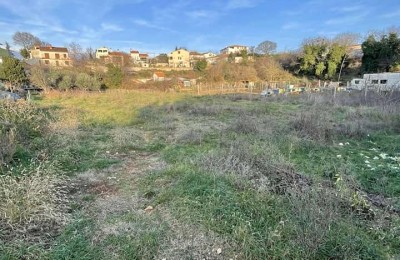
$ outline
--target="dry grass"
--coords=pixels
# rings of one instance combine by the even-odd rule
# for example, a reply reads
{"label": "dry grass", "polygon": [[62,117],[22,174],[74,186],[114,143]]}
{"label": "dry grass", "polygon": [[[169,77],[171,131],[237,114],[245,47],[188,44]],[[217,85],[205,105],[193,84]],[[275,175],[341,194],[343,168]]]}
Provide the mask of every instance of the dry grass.
{"label": "dry grass", "polygon": [[15,132],[15,129],[6,129],[0,136],[0,145],[1,143],[0,150],[0,168],[10,162],[13,156],[16,151]]}
{"label": "dry grass", "polygon": [[129,125],[133,123],[137,115],[139,109],[151,105],[160,105],[173,102],[186,97],[186,94],[171,92],[148,91],[126,90],[112,90],[105,92],[83,92],[79,91],[69,92],[48,92],[40,102],[43,106],[50,107],[60,107],[69,111],[79,111],[82,123],[91,124]]}
{"label": "dry grass", "polygon": [[313,108],[308,111],[300,112],[297,117],[292,120],[291,125],[296,132],[302,137],[307,139],[307,138],[312,140],[324,142],[328,142],[332,141],[333,135],[333,124],[329,120],[329,116],[328,114],[318,110],[315,108]]}
{"label": "dry grass", "polygon": [[23,225],[31,222],[52,220],[64,222],[65,216],[60,212],[59,208],[60,196],[64,197],[62,190],[59,190],[61,184],[60,179],[52,175],[36,173],[32,175],[17,177],[4,175],[0,177],[1,195],[0,199],[1,203],[0,209],[2,221],[10,225],[19,224]]}
{"label": "dry grass", "polygon": [[33,139],[42,135],[46,132],[49,120],[43,112],[33,105],[24,101],[12,102],[14,101],[0,101],[0,145],[1,143],[0,152],[0,169],[12,160],[18,146],[29,147]]}
{"label": "dry grass", "polygon": [[35,172],[20,168],[21,176],[15,176],[8,174],[0,176],[0,226],[2,230],[0,234],[0,241],[6,241],[10,242],[18,240],[37,243],[46,242],[53,236],[59,233],[60,228],[66,224],[69,218],[68,207],[68,195],[67,179],[55,175],[48,170],[49,166],[38,165]]}

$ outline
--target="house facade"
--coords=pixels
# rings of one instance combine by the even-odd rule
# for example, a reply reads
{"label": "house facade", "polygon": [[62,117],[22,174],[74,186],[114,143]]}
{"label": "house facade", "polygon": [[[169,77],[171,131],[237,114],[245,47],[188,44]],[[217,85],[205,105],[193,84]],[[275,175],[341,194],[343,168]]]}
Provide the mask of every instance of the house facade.
{"label": "house facade", "polygon": [[139,51],[135,50],[131,50],[130,53],[131,58],[134,64],[139,64],[140,62],[140,58]]}
{"label": "house facade", "polygon": [[153,81],[164,81],[165,79],[165,73],[161,71],[157,71],[153,73]]}
{"label": "house facade", "polygon": [[113,64],[121,67],[126,65],[129,63],[130,55],[129,55],[126,53],[118,51],[112,51],[114,52],[109,52],[108,56],[104,56],[100,58],[104,59],[105,63],[111,63]]}
{"label": "house facade", "polygon": [[31,50],[30,51],[30,59],[34,59],[38,60],[39,64],[45,65],[56,66],[70,66],[71,64],[71,60],[69,57],[68,53],[68,49],[64,47],[42,46],[36,46]]}
{"label": "house facade", "polygon": [[239,54],[243,51],[248,51],[249,48],[247,46],[239,45],[232,45],[224,48],[219,52],[222,54]]}
{"label": "house facade", "polygon": [[217,55],[211,52],[205,52],[207,53],[203,53],[203,58],[206,60],[208,64],[215,64],[217,60]]}
{"label": "house facade", "polygon": [[103,47],[101,48],[96,49],[96,53],[95,55],[97,59],[101,59],[100,58],[108,56],[110,51],[112,51],[109,48]]}
{"label": "house facade", "polygon": [[139,56],[139,62],[142,67],[149,67],[149,55],[146,53],[140,53]]}
{"label": "house facade", "polygon": [[199,53],[195,51],[191,51],[189,54],[190,64],[191,67],[193,67],[197,61],[203,60],[204,58],[203,54]]}
{"label": "house facade", "polygon": [[168,55],[168,61],[169,67],[177,68],[182,67],[190,67],[190,52],[182,48],[178,49],[177,49],[169,54]]}

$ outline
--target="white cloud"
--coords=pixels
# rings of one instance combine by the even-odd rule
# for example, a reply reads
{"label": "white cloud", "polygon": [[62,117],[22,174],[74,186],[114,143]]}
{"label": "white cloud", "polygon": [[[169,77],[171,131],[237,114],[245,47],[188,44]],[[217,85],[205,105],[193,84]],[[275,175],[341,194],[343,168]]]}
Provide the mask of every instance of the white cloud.
{"label": "white cloud", "polygon": [[399,9],[397,10],[396,10],[392,12],[387,13],[382,15],[383,18],[395,18],[400,17],[400,9]]}
{"label": "white cloud", "polygon": [[325,20],[325,25],[340,25],[353,24],[361,21],[365,19],[369,13],[370,12],[366,11],[356,15],[340,16],[342,17],[333,18],[326,21]]}
{"label": "white cloud", "polygon": [[186,13],[186,15],[190,17],[191,18],[197,19],[198,18],[208,18],[213,13],[212,11],[202,10],[194,10],[196,11],[191,11]]}
{"label": "white cloud", "polygon": [[123,31],[123,28],[115,24],[107,23],[103,23],[102,22],[101,27],[104,31],[111,31],[116,32]]}
{"label": "white cloud", "polygon": [[172,32],[177,32],[173,30],[162,26],[160,26],[147,20],[141,19],[137,19],[133,21],[134,24],[143,27],[145,27],[158,30]]}
{"label": "white cloud", "polygon": [[365,10],[365,8],[368,8],[364,5],[349,5],[351,6],[337,7],[336,7],[331,10],[340,12],[345,13],[354,12],[358,11]]}

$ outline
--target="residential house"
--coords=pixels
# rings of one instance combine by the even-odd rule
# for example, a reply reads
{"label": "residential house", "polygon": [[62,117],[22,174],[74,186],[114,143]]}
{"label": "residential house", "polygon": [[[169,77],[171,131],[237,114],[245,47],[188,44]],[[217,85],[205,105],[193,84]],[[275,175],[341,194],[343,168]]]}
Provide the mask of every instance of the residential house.
{"label": "residential house", "polygon": [[248,53],[249,48],[247,46],[237,45],[231,45],[226,47],[219,52],[222,54],[239,54],[243,51],[247,51]]}
{"label": "residential house", "polygon": [[149,55],[145,53],[140,53],[139,56],[140,61],[139,61],[141,66],[144,67],[149,67]]}
{"label": "residential house", "polygon": [[134,64],[139,64],[140,62],[140,58],[139,51],[135,50],[131,50],[130,53],[131,58]]}
{"label": "residential house", "polygon": [[64,47],[42,46],[35,46],[34,48],[30,50],[30,59],[35,59],[37,60],[39,64],[55,66],[70,66],[71,64],[71,59],[69,58],[68,49]]}
{"label": "residential house", "polygon": [[112,51],[114,52],[109,52],[109,54],[110,55],[101,57],[103,60],[104,58],[105,63],[111,63],[113,64],[121,67],[124,66],[129,63],[130,57],[131,56],[126,53],[118,51]]}
{"label": "residential house", "polygon": [[109,55],[109,51],[110,53],[111,51],[109,48],[103,47],[101,48],[96,49],[96,52],[95,57],[98,59],[102,59],[100,58],[105,57]]}
{"label": "residential house", "polygon": [[207,52],[202,54],[204,59],[206,60],[208,64],[215,64],[217,60],[217,55],[211,52]]}
{"label": "residential house", "polygon": [[185,67],[190,67],[190,53],[186,49],[180,48],[168,54],[168,60],[169,66],[174,68]]}
{"label": "residential house", "polygon": [[164,81],[165,79],[165,73],[161,71],[157,71],[153,73],[153,81]]}
{"label": "residential house", "polygon": [[202,54],[195,51],[191,51],[189,54],[190,66],[193,67],[197,61],[204,59],[204,56]]}

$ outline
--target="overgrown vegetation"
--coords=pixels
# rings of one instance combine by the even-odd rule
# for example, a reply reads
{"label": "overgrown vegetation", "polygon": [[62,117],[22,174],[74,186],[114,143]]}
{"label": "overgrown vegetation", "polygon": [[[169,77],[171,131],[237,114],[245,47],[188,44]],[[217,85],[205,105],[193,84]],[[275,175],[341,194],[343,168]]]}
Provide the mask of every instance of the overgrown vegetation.
{"label": "overgrown vegetation", "polygon": [[362,60],[362,67],[365,72],[379,72],[400,71],[400,38],[397,33],[392,32],[392,33],[385,34],[379,37],[375,35],[371,34],[362,44],[363,55]]}
{"label": "overgrown vegetation", "polygon": [[37,86],[46,90],[52,89],[55,90],[66,91],[75,89],[76,90],[85,90],[89,91],[98,90],[104,89],[106,87],[101,79],[102,77],[100,73],[89,73],[84,71],[80,71],[72,69],[68,70],[66,69],[62,70],[55,68],[48,68],[39,66],[31,67],[30,74],[30,79],[31,83]]}
{"label": "overgrown vegetation", "polygon": [[[338,93],[334,100],[331,93],[318,93],[295,96],[280,96],[263,99],[238,94],[221,96],[193,97],[177,93],[125,91],[101,92],[52,93],[35,102],[42,109],[23,103],[33,111],[31,117],[43,123],[40,131],[14,137],[16,152],[4,162],[7,166],[0,177],[2,188],[0,209],[2,225],[13,225],[16,231],[34,225],[43,228],[43,222],[55,223],[51,229],[42,228],[51,236],[39,236],[32,233],[0,232],[0,253],[9,258],[72,258],[95,259],[118,258],[143,259],[180,259],[184,258],[241,259],[397,259],[400,255],[400,176],[400,151],[398,146],[400,129],[400,98],[396,92],[387,95],[371,92]],[[19,124],[19,116],[2,116],[14,126]],[[3,111],[10,111],[20,103],[3,103]],[[28,129],[35,128],[35,124],[27,124]]]}

